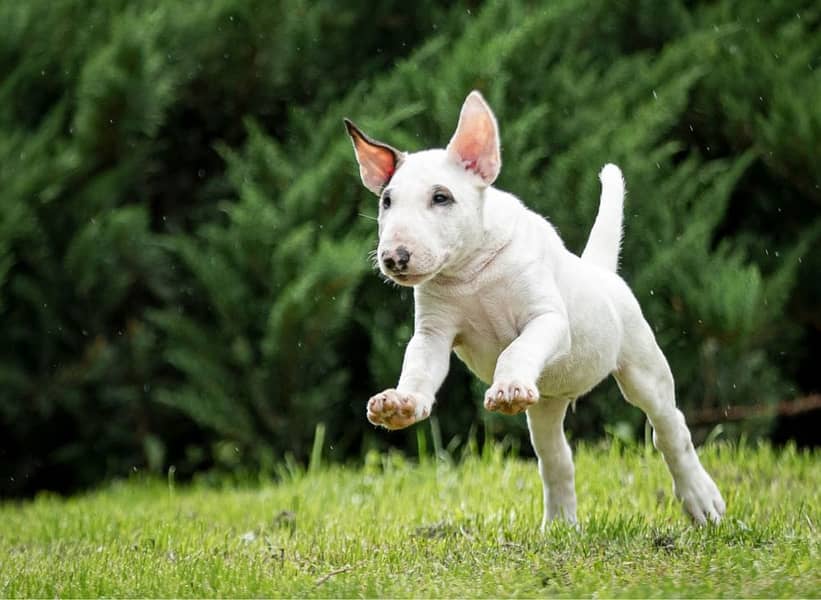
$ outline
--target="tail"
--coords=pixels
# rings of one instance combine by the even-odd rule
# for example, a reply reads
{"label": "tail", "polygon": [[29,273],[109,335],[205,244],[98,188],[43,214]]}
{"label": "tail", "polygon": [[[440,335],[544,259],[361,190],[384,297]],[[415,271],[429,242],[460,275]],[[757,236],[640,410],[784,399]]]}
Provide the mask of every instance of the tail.
{"label": "tail", "polygon": [[582,254],[582,259],[588,261],[613,272],[617,272],[622,236],[623,205],[625,192],[624,181],[620,170],[615,164],[608,164],[603,167],[599,175],[602,187],[599,210],[586,246]]}

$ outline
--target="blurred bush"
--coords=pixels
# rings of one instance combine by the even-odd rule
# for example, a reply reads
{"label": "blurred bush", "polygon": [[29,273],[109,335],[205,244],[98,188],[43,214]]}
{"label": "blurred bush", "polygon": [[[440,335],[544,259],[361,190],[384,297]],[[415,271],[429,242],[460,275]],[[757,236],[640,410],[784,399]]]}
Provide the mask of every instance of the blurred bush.
{"label": "blurred bush", "polygon": [[[383,2],[365,11],[355,2],[224,0],[212,2],[0,2],[0,294],[0,494],[21,494],[43,488],[69,490],[138,469],[163,470],[173,463],[179,476],[215,466],[267,470],[287,456],[306,459],[317,422],[325,422],[331,457],[341,459],[389,443],[414,447],[417,434],[376,432],[364,419],[364,399],[396,381],[412,322],[412,296],[373,275],[366,254],[375,244],[375,199],[361,187],[341,118],[349,115],[374,136],[409,151],[447,142],[467,90],[482,89],[500,119],[505,165],[498,185],[519,195],[558,226],[569,248],[581,250],[598,206],[598,168],[609,160],[623,167],[629,188],[622,272],[639,297],[677,376],[679,400],[686,413],[730,405],[769,404],[818,388],[821,187],[816,167],[821,137],[820,8],[811,2],[587,2],[458,4]],[[525,440],[522,421],[489,416],[480,409],[481,388],[455,360],[436,410],[446,441],[476,430]],[[581,402],[569,422],[575,436],[598,436],[607,422],[638,434],[644,417],[620,401],[615,385],[605,384]],[[767,435],[768,420],[744,424],[747,435]]]}

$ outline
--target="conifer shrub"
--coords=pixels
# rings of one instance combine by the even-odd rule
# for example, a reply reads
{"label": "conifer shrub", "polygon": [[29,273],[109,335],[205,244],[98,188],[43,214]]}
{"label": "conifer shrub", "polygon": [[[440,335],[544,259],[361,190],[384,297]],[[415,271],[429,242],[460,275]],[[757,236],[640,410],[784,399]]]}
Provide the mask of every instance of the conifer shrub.
{"label": "conifer shrub", "polygon": [[[239,0],[97,4],[62,1],[0,4],[0,69],[0,312],[0,490],[21,494],[45,486],[67,490],[138,469],[162,470],[173,464],[181,475],[212,466],[266,470],[287,459],[307,459],[318,423],[325,423],[330,456],[342,460],[390,443],[414,451],[417,432],[376,432],[363,417],[367,396],[395,383],[412,326],[412,294],[380,281],[367,256],[376,243],[376,201],[361,185],[341,119],[348,115],[376,138],[410,151],[447,143],[467,90],[482,89],[500,119],[504,167],[497,185],[518,195],[557,226],[570,250],[581,251],[597,210],[600,165],[614,161],[624,169],[628,188],[621,272],[637,294],[676,375],[678,400],[686,415],[737,405],[768,405],[818,388],[814,357],[819,348],[819,182],[816,166],[821,127],[819,10],[811,2],[632,3],[561,1],[544,6],[514,1],[444,8],[389,2],[366,14],[347,3]],[[523,421],[485,414],[480,404],[483,388],[455,359],[434,413],[445,444],[455,449],[470,431],[505,436],[527,448]],[[639,436],[644,417],[620,399],[615,384],[604,384],[581,401],[568,423],[574,437],[596,437],[608,426]],[[727,435],[767,435],[771,419],[726,426]]]}

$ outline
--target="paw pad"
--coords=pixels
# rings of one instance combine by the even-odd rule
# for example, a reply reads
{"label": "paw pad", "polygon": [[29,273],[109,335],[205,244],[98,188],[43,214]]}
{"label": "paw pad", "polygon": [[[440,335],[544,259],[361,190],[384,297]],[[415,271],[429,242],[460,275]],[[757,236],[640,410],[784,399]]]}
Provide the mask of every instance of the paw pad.
{"label": "paw pad", "polygon": [[399,429],[407,427],[430,415],[430,406],[415,394],[405,394],[393,389],[388,389],[370,398],[367,405],[367,418],[372,424],[384,427],[388,429]]}

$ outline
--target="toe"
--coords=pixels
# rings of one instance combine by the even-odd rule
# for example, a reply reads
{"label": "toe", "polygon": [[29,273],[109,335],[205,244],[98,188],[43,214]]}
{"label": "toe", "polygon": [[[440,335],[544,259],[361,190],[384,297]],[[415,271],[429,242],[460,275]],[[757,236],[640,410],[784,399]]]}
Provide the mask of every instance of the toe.
{"label": "toe", "polygon": [[703,526],[707,524],[707,519],[704,512],[697,510],[690,513],[692,519],[694,523],[698,526]]}
{"label": "toe", "polygon": [[400,402],[399,410],[399,414],[405,417],[409,417],[413,415],[415,411],[415,407],[413,403],[407,398],[403,398]]}
{"label": "toe", "polygon": [[368,410],[374,412],[379,412],[382,408],[383,403],[384,399],[384,395],[380,394],[375,396],[374,396],[369,400],[368,405]]}
{"label": "toe", "polygon": [[375,413],[371,411],[367,411],[367,417],[368,421],[374,425],[380,425],[380,417],[378,413]]}

